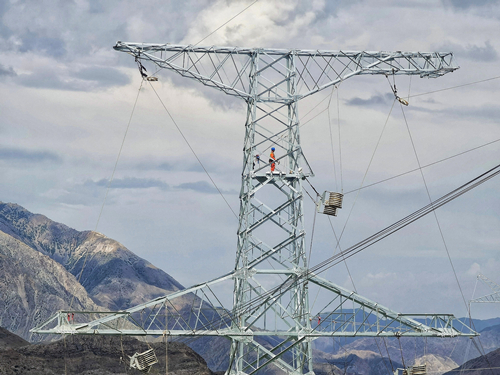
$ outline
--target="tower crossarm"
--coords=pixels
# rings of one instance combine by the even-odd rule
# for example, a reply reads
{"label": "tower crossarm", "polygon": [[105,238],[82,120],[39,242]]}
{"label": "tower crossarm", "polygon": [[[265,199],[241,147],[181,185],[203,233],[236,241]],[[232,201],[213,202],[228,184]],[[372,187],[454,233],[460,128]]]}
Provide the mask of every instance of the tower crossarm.
{"label": "tower crossarm", "polygon": [[[114,46],[115,50],[132,54],[138,62],[150,61],[162,69],[172,70],[181,75],[247,101],[288,103],[299,100],[357,75],[373,74],[390,75],[417,75],[421,77],[438,77],[457,69],[451,52],[357,51],[310,50],[290,49],[252,48],[158,44],[119,42]],[[257,75],[259,78],[257,87],[252,86],[251,82]],[[293,67],[286,63],[292,55],[295,62]],[[289,85],[290,79],[296,80],[294,85]]]}
{"label": "tower crossarm", "polygon": [[[315,330],[319,335],[334,336],[399,336],[446,337],[465,336],[477,336],[477,333],[450,314],[401,314],[356,293],[311,273],[308,277],[309,282],[314,284],[333,293],[335,297],[330,299],[337,302],[336,306],[331,303],[324,308],[318,315],[323,317],[323,328],[319,324]],[[351,301],[356,307],[346,312],[343,305],[347,301]],[[417,319],[425,321],[420,323]],[[336,324],[331,325],[332,321]]]}

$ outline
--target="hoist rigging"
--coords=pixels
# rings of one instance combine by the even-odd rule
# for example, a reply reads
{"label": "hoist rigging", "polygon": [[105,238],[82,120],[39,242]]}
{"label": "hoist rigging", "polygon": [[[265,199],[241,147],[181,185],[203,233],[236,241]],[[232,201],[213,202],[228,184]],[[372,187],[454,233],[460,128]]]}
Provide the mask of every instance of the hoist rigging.
{"label": "hoist rigging", "polygon": [[[454,65],[452,53],[340,51],[314,50],[249,48],[116,42],[115,50],[131,54],[136,60],[142,76],[148,79],[143,63],[150,62],[157,66],[244,100],[247,106],[237,236],[237,246],[234,270],[220,277],[122,311],[102,313],[76,312],[74,324],[68,324],[63,317],[68,312],[60,312],[32,332],[41,333],[80,334],[163,335],[175,337],[223,336],[231,341],[228,374],[254,374],[273,365],[288,374],[313,374],[312,342],[319,337],[439,337],[476,336],[475,332],[449,314],[401,314],[322,278],[317,273],[333,265],[338,258],[333,258],[310,269],[306,255],[302,182],[315,175],[302,150],[300,139],[299,101],[358,75],[413,75],[436,78],[459,68]],[[342,257],[359,251],[419,217],[436,209],[436,203],[342,252]],[[342,193],[328,192],[323,194],[322,213],[333,215],[342,205]],[[233,306],[225,308],[213,290],[223,283],[233,283]],[[309,304],[309,289],[314,287],[328,294],[329,298],[313,313]],[[176,298],[189,298],[191,310],[183,316],[175,307]],[[442,198],[442,205],[464,193],[465,189]],[[321,326],[312,327],[311,320],[321,315]],[[274,344],[269,346],[261,341],[272,336]],[[273,149],[268,160],[261,151]],[[166,316],[172,317],[167,324],[158,318]],[[420,321],[425,318],[431,323],[425,324]],[[263,268],[268,262],[271,268]]]}

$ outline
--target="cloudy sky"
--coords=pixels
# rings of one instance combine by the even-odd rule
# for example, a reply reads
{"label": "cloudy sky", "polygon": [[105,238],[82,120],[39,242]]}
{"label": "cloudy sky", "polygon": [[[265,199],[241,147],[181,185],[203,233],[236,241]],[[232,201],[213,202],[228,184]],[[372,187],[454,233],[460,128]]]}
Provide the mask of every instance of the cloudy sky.
{"label": "cloudy sky", "polygon": [[[141,81],[132,57],[111,49],[116,41],[195,44],[251,4],[248,0],[132,1],[30,1],[0,0],[0,201],[12,202],[79,230],[98,230],[160,267],[187,286],[223,274],[234,266],[237,220],[216,191],[149,86],[143,85],[99,224],[96,225]],[[438,79],[398,77],[396,83],[401,96],[410,94],[410,105],[404,109],[420,163],[424,166],[472,149],[478,149],[422,169],[431,198],[435,199],[497,164],[500,149],[499,98],[500,3],[496,0],[390,1],[261,0],[203,41],[204,45],[345,50],[452,51],[461,69]],[[395,105],[369,168],[370,161],[394,100],[385,76],[368,76],[349,79],[333,94],[330,109],[326,99],[332,91],[320,93],[301,103],[303,149],[317,176],[311,181],[319,191],[334,190],[340,186],[339,148],[335,149],[337,165],[335,178],[331,153],[330,125],[337,135],[340,123],[344,208],[332,222],[338,234],[345,228],[340,247],[347,247],[429,203],[421,173],[416,171],[353,193],[363,182],[365,186],[419,167],[399,105]],[[434,217],[430,215],[350,259],[347,263],[358,292],[400,312],[451,312],[464,317],[465,309],[447,252]],[[159,72],[155,88],[232,208],[237,212],[245,115],[244,103],[184,80],[169,72]],[[466,300],[473,296],[477,271],[500,283],[500,202],[497,177],[437,211],[446,245]],[[335,243],[327,216],[317,216],[311,263],[315,264],[332,255]],[[323,275],[339,284],[353,289],[344,265],[338,265]],[[473,315],[480,318],[499,316],[498,306],[473,306]],[[307,232],[312,233],[313,203],[305,200]],[[440,90],[488,79],[492,80],[448,90]],[[474,297],[489,293],[478,285]]]}

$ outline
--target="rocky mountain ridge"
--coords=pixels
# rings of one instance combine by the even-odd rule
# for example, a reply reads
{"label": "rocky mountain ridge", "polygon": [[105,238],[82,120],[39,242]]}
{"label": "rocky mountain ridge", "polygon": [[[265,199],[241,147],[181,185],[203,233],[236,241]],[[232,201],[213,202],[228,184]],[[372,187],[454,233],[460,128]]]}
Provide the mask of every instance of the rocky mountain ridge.
{"label": "rocky mountain ridge", "polygon": [[17,334],[27,340],[42,341],[43,337],[35,337],[29,333],[30,329],[38,325],[53,315],[55,311],[72,308],[82,310],[97,311],[103,308],[95,304],[87,292],[65,268],[45,255],[33,249],[17,239],[5,233],[0,231],[0,325]]}
{"label": "rocky mountain ridge", "polygon": [[141,374],[142,372],[129,368],[129,357],[136,352],[141,352],[153,348],[159,363],[152,366],[150,374],[166,374],[166,364],[168,360],[168,373],[172,375],[213,375],[206,365],[205,361],[185,344],[175,342],[147,344],[131,337],[71,336],[51,343],[31,344],[4,329],[0,329],[0,343],[5,343],[4,347],[0,346],[0,374],[11,375],[27,374],[25,375],[79,374],[86,375]]}
{"label": "rocky mountain ridge", "polygon": [[169,275],[133,253],[120,243],[99,233],[90,231],[78,231],[60,223],[55,222],[40,214],[34,214],[16,204],[0,202],[0,231],[15,238],[31,248],[49,257],[61,265],[69,272],[78,278],[81,276],[80,282],[97,304],[111,310],[121,310],[183,288],[184,287]]}

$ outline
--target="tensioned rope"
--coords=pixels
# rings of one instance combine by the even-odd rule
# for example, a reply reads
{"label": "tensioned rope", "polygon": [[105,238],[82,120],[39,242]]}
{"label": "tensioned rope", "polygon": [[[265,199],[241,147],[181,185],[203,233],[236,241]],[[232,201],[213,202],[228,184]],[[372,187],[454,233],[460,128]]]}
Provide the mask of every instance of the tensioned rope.
{"label": "tensioned rope", "polygon": [[[396,98],[393,102],[381,132],[367,167],[360,185],[362,187],[374,158],[379,145],[386,128],[388,122],[395,104]],[[335,248],[339,247],[341,240],[351,216],[356,203],[359,196],[359,188],[358,192],[351,207],[347,218],[340,234]]]}
{"label": "tensioned rope", "polygon": [[153,85],[149,82],[152,89],[173,123],[183,139],[188,146],[191,151],[206,174],[228,207],[236,218],[238,219],[238,215],[234,211],[220,189],[219,188],[202,162],[196,153],[184,134],[173,117],[163,101],[155,89]]}
{"label": "tensioned rope", "polygon": [[199,44],[213,34],[223,27],[231,21],[237,17],[248,9],[260,0],[255,0],[255,1],[242,10],[238,13],[223,24],[216,29],[214,30],[194,45],[195,46]]}
{"label": "tensioned rope", "polygon": [[[192,46],[195,46],[199,44],[203,41],[233,20],[243,13],[260,0],[255,0],[255,1],[239,12],[224,23],[211,32],[199,41]],[[159,67],[153,74],[154,75],[163,68]]]}
{"label": "tensioned rope", "polygon": [[[336,190],[339,191],[338,188],[337,174],[336,167],[335,154],[334,149],[331,119],[330,107],[333,94],[336,87],[334,86],[333,85],[332,89],[328,103],[328,121],[330,137],[331,149],[332,160],[333,168],[333,172],[335,180]],[[338,98],[338,91],[337,93],[337,100]]]}
{"label": "tensioned rope", "polygon": [[[134,103],[125,131],[119,150],[114,166],[112,173],[107,185],[105,194],[94,230],[96,233],[103,211],[110,189],[118,164],[125,142],[130,126],[135,110],[143,84],[143,79],[141,82]],[[85,268],[89,252],[89,248],[85,253],[84,261],[81,270],[77,279],[79,285]],[[75,294],[73,293],[70,304],[69,309],[71,309],[73,303],[75,298]]]}
{"label": "tensioned rope", "polygon": [[[427,195],[430,204],[432,204],[432,200],[428,186],[424,175],[413,138],[410,129],[403,106],[404,105],[400,104],[401,109],[411,143],[418,166]],[[467,303],[455,269],[442,229],[436,212],[434,209],[433,213],[442,241],[456,281],[458,286],[464,303],[467,310]]]}
{"label": "tensioned rope", "polygon": [[[470,304],[468,304],[466,300],[456,272],[456,270],[449,251],[439,220],[436,212],[434,210],[433,213],[440,235],[450,264],[457,284],[463,300],[469,319],[471,326],[474,326],[471,316],[470,309]],[[400,105],[402,112],[414,152],[423,182],[430,202],[432,201],[426,180],[422,170],[420,162],[409,126],[404,110],[401,104]],[[478,341],[481,347],[482,351],[478,348],[480,354],[484,355],[484,349],[482,343],[478,337]],[[477,346],[473,338],[473,343]],[[488,364],[489,366],[489,362],[486,358]]]}
{"label": "tensioned rope", "polygon": [[339,192],[343,193],[343,173],[342,158],[341,137],[340,116],[340,109],[339,90],[339,86],[337,86],[337,117],[338,133],[338,137],[339,157],[339,161],[340,177],[341,191]]}
{"label": "tensioned rope", "polygon": [[[333,168],[333,172],[335,177],[335,182],[338,190],[335,155],[334,151],[333,138],[330,110],[334,90],[336,91],[337,111],[338,136],[340,163],[340,177],[341,191],[343,191],[342,166],[341,143],[340,120],[339,92],[338,91],[340,84],[332,87],[332,90],[329,96],[327,96],[310,111],[305,116],[312,112],[320,104],[329,97],[328,104],[326,110],[328,110],[328,120],[330,135]],[[341,250],[339,242],[341,240],[338,238],[330,218],[328,219],[337,244],[334,249],[334,251],[338,248],[340,252]],[[350,270],[346,261],[344,261],[345,266],[354,289],[356,292],[356,287]],[[317,293],[310,310],[312,310],[319,295],[320,289]],[[306,179],[318,196],[319,194],[309,180]],[[315,200],[308,194],[311,198],[314,204],[316,204]],[[312,237],[311,240],[311,244],[310,248],[312,249]],[[310,260],[311,253],[310,252],[309,258]],[[322,113],[322,110],[318,115]],[[315,118],[315,115],[311,120]],[[313,232],[314,230],[314,224],[313,226]],[[316,209],[315,214],[316,216]]]}
{"label": "tensioned rope", "polygon": [[415,94],[408,97],[409,98],[411,98],[430,94],[445,91],[463,87],[473,85],[480,83],[482,83],[497,79],[500,79],[500,76],[495,76],[497,77],[494,77],[478,81],[468,83],[437,90],[427,92],[418,94]]}
{"label": "tensioned rope", "polygon": [[[199,158],[179,127],[171,114],[151,83],[149,82],[152,88],[160,102],[166,111],[168,115],[174,124],[184,140],[199,163],[216,189],[219,193],[235,217],[238,219],[238,216],[231,207],[219,188],[218,187],[205,167]],[[232,17],[224,23],[211,32],[199,41],[193,45],[196,46],[219,30],[247,10],[252,6],[260,0],[256,0],[249,5]],[[153,75],[157,73],[161,68],[158,68]]]}
{"label": "tensioned rope", "polygon": [[[426,168],[434,165],[451,159],[465,154],[495,143],[500,141],[500,138],[495,140],[487,143],[459,153],[453,155],[425,165],[421,166],[421,170]],[[343,194],[346,195],[355,192],[359,190],[362,190],[387,181],[409,174],[414,172],[420,170],[420,168],[416,168],[406,172],[390,177],[368,185],[366,185],[360,188],[349,191]]]}

